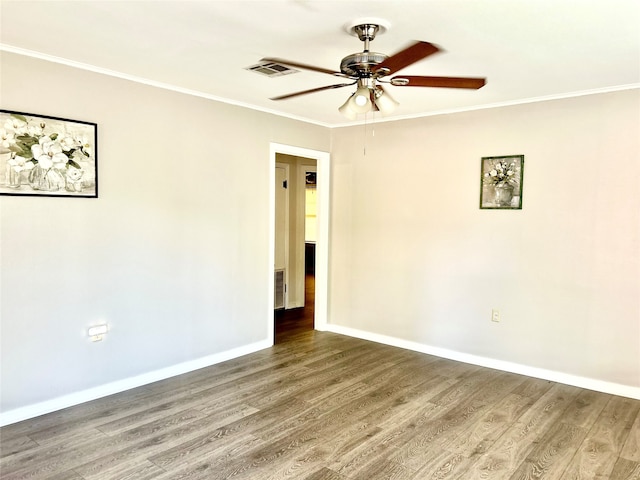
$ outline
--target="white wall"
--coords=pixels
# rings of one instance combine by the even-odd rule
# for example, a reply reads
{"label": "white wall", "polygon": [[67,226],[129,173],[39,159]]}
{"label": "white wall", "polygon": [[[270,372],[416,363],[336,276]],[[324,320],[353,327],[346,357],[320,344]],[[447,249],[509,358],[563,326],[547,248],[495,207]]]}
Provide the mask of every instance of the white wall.
{"label": "white wall", "polygon": [[[625,390],[640,395],[640,278],[640,90],[618,92],[488,110],[378,124],[363,155],[362,126],[332,130],[332,210],[329,317],[333,330],[389,340],[393,339],[455,354],[500,362],[635,388]],[[525,154],[523,210],[500,211],[479,209],[481,156]],[[501,309],[502,323],[490,322],[492,308]]]}
{"label": "white wall", "polygon": [[[99,199],[0,196],[1,368],[0,410],[3,414],[160,370],[186,364],[240,348],[266,346],[273,340],[267,336],[270,317],[267,284],[272,271],[269,261],[269,141],[328,151],[330,138],[326,128],[4,52],[1,57],[1,108],[94,122],[98,124]],[[91,344],[86,337],[87,326],[106,321],[112,327],[104,342]]]}

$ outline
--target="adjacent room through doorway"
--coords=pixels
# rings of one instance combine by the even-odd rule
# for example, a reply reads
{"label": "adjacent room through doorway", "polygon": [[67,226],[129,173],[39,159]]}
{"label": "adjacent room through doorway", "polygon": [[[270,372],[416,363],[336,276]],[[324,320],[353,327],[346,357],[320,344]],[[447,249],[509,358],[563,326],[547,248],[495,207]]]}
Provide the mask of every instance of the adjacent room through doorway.
{"label": "adjacent room through doorway", "polygon": [[317,163],[315,159],[277,153],[276,158],[275,189],[274,313],[274,342],[279,343],[300,334],[314,329],[315,305],[315,284],[317,229]]}

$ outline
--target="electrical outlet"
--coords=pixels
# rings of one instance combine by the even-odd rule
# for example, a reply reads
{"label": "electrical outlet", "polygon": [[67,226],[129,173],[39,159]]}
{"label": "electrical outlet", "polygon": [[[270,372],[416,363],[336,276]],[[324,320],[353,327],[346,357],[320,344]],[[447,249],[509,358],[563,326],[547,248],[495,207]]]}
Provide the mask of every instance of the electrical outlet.
{"label": "electrical outlet", "polygon": [[500,322],[500,313],[499,309],[492,309],[492,313],[491,320],[494,322]]}

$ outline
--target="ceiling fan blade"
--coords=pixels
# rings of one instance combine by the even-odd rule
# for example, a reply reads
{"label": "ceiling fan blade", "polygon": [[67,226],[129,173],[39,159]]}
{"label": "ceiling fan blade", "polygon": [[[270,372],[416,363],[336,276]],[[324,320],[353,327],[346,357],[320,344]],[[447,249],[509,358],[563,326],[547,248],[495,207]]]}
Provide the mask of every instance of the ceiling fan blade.
{"label": "ceiling fan blade", "polygon": [[353,85],[357,82],[349,83],[338,84],[321,87],[311,89],[297,92],[276,97],[271,98],[271,100],[281,100],[303,95],[322,91],[332,89]]}
{"label": "ceiling fan blade", "polygon": [[283,59],[277,58],[268,57],[266,58],[262,58],[261,61],[266,62],[270,62],[277,63],[296,68],[318,72],[327,74],[335,76],[348,77],[340,72],[338,72],[320,67],[300,63]]}
{"label": "ceiling fan blade", "polygon": [[372,68],[372,72],[376,73],[383,69],[389,70],[387,74],[394,73],[424,58],[440,51],[440,49],[434,45],[428,42],[417,42],[387,58],[386,60]]}
{"label": "ceiling fan blade", "polygon": [[397,86],[431,87],[452,88],[474,89],[478,89],[486,84],[486,78],[456,77],[445,77],[423,76],[396,76],[391,79],[391,84]]}

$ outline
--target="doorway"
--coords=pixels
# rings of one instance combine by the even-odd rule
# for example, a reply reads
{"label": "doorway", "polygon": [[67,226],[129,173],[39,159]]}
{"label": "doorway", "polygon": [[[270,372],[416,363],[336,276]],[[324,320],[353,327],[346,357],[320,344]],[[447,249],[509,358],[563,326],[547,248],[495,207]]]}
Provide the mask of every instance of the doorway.
{"label": "doorway", "polygon": [[[327,299],[329,183],[329,153],[278,144],[271,144],[271,243],[269,276],[271,301],[269,335],[275,342],[302,331],[326,329]],[[278,279],[275,273],[277,248],[276,239],[283,224],[282,215],[275,210],[278,197],[284,198],[289,195],[289,234],[284,235],[289,241],[286,271],[282,276],[286,277],[284,307],[277,309]],[[282,169],[277,170],[276,165],[288,164],[290,173],[286,181],[287,195],[277,192],[282,184]],[[315,212],[307,209],[307,196],[313,201]],[[282,254],[277,254],[281,264]]]}
{"label": "doorway", "polygon": [[281,343],[314,329],[315,295],[315,266],[317,235],[317,163],[314,159],[278,154],[276,160],[276,179],[275,183],[276,199],[275,226],[275,286],[274,301],[275,343]]}

